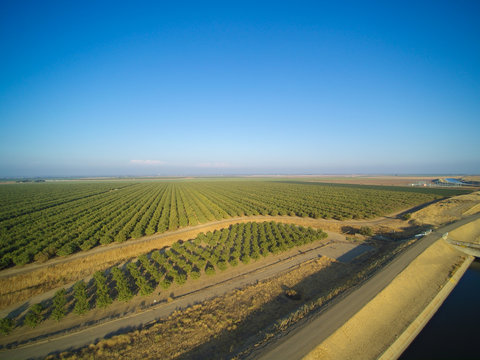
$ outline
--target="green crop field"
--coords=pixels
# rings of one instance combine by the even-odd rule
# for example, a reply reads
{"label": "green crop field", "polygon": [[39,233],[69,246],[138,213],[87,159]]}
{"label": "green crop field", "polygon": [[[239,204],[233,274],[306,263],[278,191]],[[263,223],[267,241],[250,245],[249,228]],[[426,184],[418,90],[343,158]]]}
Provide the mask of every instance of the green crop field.
{"label": "green crop field", "polygon": [[383,215],[440,198],[465,193],[460,190],[343,185],[256,180],[233,180],[215,181],[211,180],[173,181],[119,181],[93,181],[32,183],[0,185],[0,268],[24,264],[34,261],[42,261],[55,256],[63,256],[115,241],[121,242],[129,239],[231,217],[261,215],[285,215],[344,220],[370,218]]}

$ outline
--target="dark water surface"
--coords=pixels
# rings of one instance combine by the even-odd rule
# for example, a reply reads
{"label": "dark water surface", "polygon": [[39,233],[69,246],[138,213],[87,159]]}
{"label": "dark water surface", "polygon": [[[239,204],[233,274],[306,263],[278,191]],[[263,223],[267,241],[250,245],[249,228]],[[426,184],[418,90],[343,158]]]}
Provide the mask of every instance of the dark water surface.
{"label": "dark water surface", "polygon": [[434,316],[400,358],[402,360],[423,359],[480,359],[480,269],[480,261],[475,260],[454,289]]}

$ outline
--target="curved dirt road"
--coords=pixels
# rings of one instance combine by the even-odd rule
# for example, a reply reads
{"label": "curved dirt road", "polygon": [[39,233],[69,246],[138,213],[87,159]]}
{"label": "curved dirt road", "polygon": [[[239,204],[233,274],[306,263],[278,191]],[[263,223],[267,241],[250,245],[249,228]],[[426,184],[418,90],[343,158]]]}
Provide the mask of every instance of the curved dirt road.
{"label": "curved dirt road", "polygon": [[[398,215],[404,212],[419,208],[418,206],[406,209],[389,215],[373,219],[357,220],[347,220],[343,221],[331,219],[315,219],[307,217],[287,216],[247,216],[224,219],[216,221],[183,228],[176,230],[142,237],[138,239],[128,240],[121,243],[113,243],[106,245],[96,247],[90,250],[84,251],[65,257],[52,259],[44,263],[38,263],[28,264],[24,266],[10,268],[0,271],[0,279],[10,277],[35,271],[48,267],[66,263],[98,254],[109,252],[115,250],[128,248],[140,244],[168,238],[168,243],[162,244],[165,246],[181,239],[183,235],[193,232],[199,233],[205,230],[213,227],[222,228],[237,223],[253,221],[273,221],[320,228],[324,225],[333,224],[340,226],[365,226],[378,225],[390,221]],[[431,202],[421,205],[426,206]]]}

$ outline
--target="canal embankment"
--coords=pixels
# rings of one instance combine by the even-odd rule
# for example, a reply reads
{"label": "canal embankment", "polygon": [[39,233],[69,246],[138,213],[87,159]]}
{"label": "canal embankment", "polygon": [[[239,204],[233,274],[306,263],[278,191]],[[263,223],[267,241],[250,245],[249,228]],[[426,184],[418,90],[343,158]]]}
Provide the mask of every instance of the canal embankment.
{"label": "canal embankment", "polygon": [[469,267],[474,259],[475,258],[469,255],[453,274],[452,276],[432,300],[425,308],[385,352],[380,356],[379,360],[397,359],[403,353],[434,315],[455,287]]}
{"label": "canal embankment", "polygon": [[444,239],[440,239],[430,246],[407,266],[398,276],[359,311],[305,357],[305,359],[395,359],[399,357],[404,350],[421,330],[445,299],[471,263],[473,258],[451,247]]}
{"label": "canal embankment", "polygon": [[480,309],[477,304],[480,296],[480,259],[475,259],[442,305],[408,348],[404,351],[399,359],[404,360],[447,359],[478,360],[479,356],[477,347],[478,339],[478,325],[480,321]]}

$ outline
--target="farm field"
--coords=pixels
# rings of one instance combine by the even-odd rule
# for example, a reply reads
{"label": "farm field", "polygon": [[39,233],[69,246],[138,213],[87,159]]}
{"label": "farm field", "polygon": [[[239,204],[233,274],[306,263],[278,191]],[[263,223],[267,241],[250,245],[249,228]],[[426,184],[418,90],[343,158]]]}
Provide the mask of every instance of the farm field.
{"label": "farm field", "polygon": [[36,261],[44,261],[56,256],[63,256],[98,246],[190,226],[211,221],[241,216],[270,215],[284,215],[343,220],[373,218],[448,196],[463,194],[465,190],[436,189],[306,183],[301,181],[229,180],[136,181],[88,181],[29,184],[8,184],[0,186],[0,269]]}
{"label": "farm field", "polygon": [[169,248],[144,254],[122,266],[114,266],[104,271],[97,271],[89,281],[79,281],[69,289],[65,288],[58,289],[53,297],[30,305],[27,313],[15,318],[9,317],[17,326],[26,325],[34,328],[48,318],[59,320],[71,312],[81,315],[94,308],[100,309],[109,307],[114,301],[128,302],[136,296],[147,296],[155,291],[157,297],[163,292],[168,295],[167,289],[174,284],[180,286],[206,275],[212,276],[229,268],[248,264],[269,256],[285,252],[293,248],[326,239],[327,234],[321,230],[271,222],[251,222],[232,225],[221,230],[199,234],[196,238],[175,243]]}

